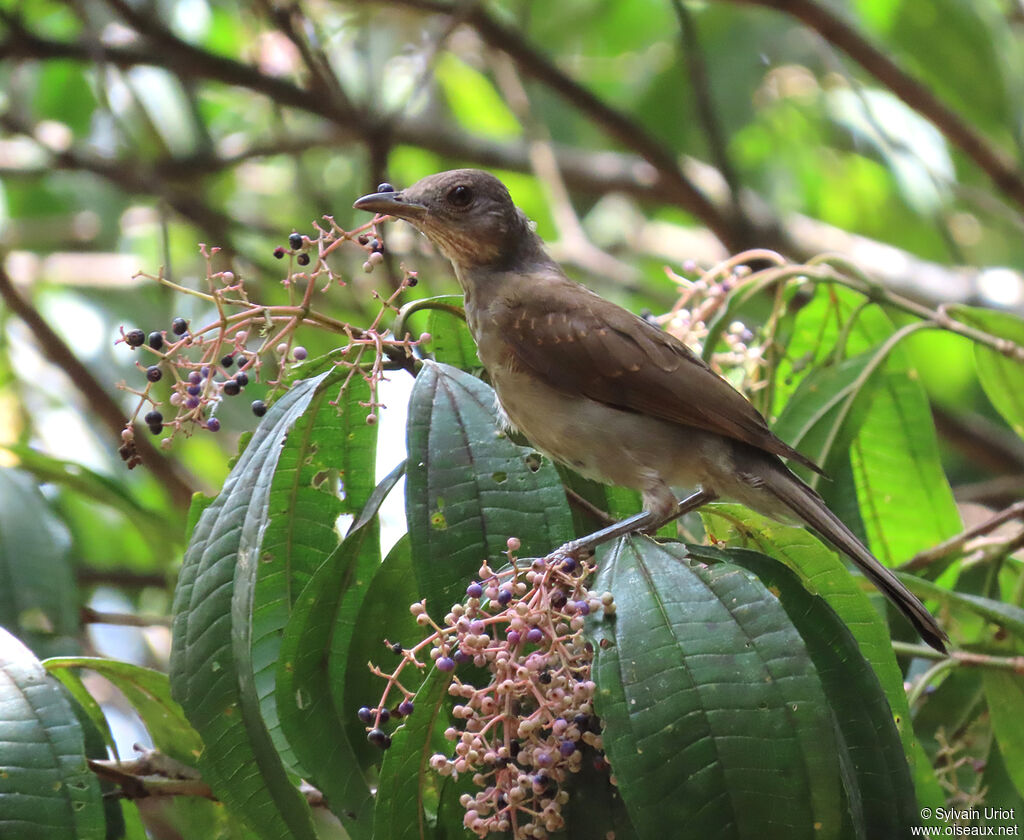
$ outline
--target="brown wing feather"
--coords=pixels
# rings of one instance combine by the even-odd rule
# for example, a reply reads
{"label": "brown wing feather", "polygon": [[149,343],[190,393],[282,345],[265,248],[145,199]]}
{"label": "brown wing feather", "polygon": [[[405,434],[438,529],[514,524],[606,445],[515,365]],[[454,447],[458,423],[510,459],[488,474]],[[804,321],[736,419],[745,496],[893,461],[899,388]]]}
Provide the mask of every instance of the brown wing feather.
{"label": "brown wing feather", "polygon": [[489,309],[497,327],[508,337],[508,349],[516,364],[541,376],[550,386],[566,391],[579,391],[594,400],[624,409],[650,414],[672,422],[713,432],[799,462],[820,474],[818,466],[773,434],[761,414],[737,391],[678,340],[653,325],[564,277],[554,277],[542,287],[532,286],[529,299],[507,299]]}

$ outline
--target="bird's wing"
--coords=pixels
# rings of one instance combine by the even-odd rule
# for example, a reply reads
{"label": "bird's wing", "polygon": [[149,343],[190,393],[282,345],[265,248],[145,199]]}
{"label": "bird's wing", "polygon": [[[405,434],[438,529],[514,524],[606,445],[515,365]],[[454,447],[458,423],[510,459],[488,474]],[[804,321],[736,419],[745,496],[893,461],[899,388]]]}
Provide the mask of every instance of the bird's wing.
{"label": "bird's wing", "polygon": [[765,451],[795,460],[820,474],[818,466],[773,434],[762,415],[737,391],[675,337],[564,277],[554,277],[542,286],[530,284],[528,296],[506,298],[500,305],[490,308],[489,314],[506,339],[509,362],[533,373],[555,389],[581,393],[594,400],[626,410],[652,415],[677,424],[695,427],[749,444]]}

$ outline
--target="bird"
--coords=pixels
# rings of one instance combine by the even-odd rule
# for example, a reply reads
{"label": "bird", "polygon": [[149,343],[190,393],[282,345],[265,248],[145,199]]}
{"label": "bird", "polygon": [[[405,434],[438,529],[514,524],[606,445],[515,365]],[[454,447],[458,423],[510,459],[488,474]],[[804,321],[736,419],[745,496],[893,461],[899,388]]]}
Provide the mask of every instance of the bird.
{"label": "bird", "polygon": [[927,644],[944,653],[948,637],[924,606],[889,569],[882,565],[814,490],[783,463],[785,458],[821,474],[819,466],[775,435],[762,415],[745,397],[676,337],[569,278],[549,253],[527,216],[515,205],[506,186],[494,175],[478,169],[459,169],[432,174],[399,191],[387,184],[354,202],[354,208],[404,220],[419,230],[451,263],[462,290],[467,324],[496,395],[503,422],[548,456],[588,478],[640,491],[647,523],[668,521],[681,509],[673,487],[700,487],[691,499],[700,503],[720,498],[734,500],[777,521],[804,523],[841,551],[903,613]]}

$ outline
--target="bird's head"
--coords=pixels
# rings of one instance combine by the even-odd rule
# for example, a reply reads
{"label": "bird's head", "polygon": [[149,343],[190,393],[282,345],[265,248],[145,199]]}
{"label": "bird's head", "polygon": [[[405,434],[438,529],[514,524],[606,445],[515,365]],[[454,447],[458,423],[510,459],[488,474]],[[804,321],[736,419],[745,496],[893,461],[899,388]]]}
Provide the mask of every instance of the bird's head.
{"label": "bird's head", "polygon": [[476,268],[498,268],[514,263],[525,246],[534,243],[535,237],[524,214],[515,207],[505,185],[490,173],[474,169],[459,169],[431,175],[400,191],[388,190],[361,197],[354,204],[355,208],[404,219],[421,231],[455,266],[458,272]]}

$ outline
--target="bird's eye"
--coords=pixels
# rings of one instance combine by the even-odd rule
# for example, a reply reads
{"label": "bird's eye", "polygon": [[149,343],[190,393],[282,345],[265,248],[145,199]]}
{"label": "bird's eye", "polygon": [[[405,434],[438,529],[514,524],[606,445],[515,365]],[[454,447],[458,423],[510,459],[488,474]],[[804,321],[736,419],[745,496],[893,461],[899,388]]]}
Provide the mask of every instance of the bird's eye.
{"label": "bird's eye", "polygon": [[456,207],[463,208],[468,206],[473,201],[473,194],[471,189],[464,185],[459,185],[452,188],[447,195],[447,199],[449,203]]}

